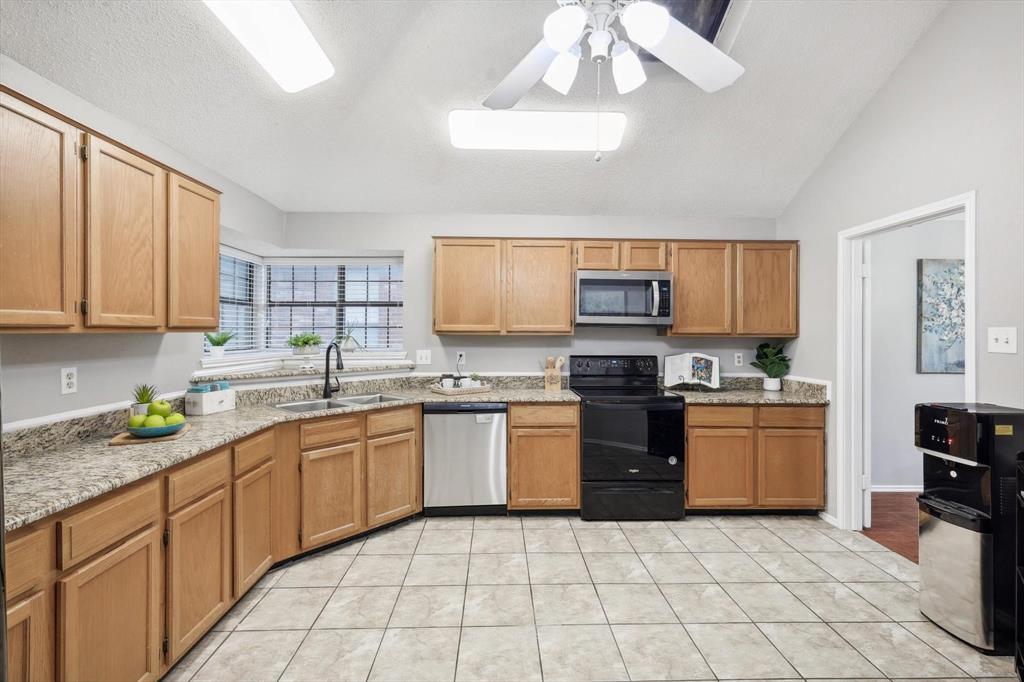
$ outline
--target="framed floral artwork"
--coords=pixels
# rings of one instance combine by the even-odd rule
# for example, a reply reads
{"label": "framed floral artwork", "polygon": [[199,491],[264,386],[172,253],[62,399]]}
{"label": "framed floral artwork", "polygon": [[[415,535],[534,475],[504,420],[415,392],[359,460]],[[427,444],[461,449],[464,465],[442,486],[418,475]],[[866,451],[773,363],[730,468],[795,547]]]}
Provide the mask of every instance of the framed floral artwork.
{"label": "framed floral artwork", "polygon": [[964,261],[960,259],[917,259],[917,374],[963,374],[965,365],[964,347],[965,329]]}

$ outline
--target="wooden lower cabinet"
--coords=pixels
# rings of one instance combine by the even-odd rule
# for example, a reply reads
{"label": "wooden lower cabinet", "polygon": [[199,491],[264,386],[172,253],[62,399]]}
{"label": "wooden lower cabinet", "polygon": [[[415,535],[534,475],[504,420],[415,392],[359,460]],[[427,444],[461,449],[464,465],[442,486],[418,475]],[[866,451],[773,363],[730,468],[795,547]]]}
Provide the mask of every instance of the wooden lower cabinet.
{"label": "wooden lower cabinet", "polygon": [[273,480],[274,460],[269,460],[253,470],[236,478],[233,485],[234,527],[234,597],[239,597],[258,581],[273,563]]}
{"label": "wooden lower cabinet", "polygon": [[32,682],[38,680],[53,679],[53,619],[52,602],[48,600],[46,591],[38,591],[8,606],[6,613],[7,641],[7,681],[12,682]]}
{"label": "wooden lower cabinet", "polygon": [[751,429],[741,428],[690,428],[687,435],[686,474],[687,508],[718,508],[751,506],[755,503],[754,458],[754,436]]}
{"label": "wooden lower cabinet", "polygon": [[758,429],[758,501],[760,505],[786,508],[801,507],[824,507],[824,437],[819,429],[776,428]]}
{"label": "wooden lower cabinet", "polygon": [[366,440],[366,525],[371,528],[414,513],[420,508],[421,473],[417,431]]}
{"label": "wooden lower cabinet", "polygon": [[161,533],[158,526],[152,526],[133,536],[122,544],[75,569],[57,582],[59,607],[59,677],[66,682],[112,680],[137,682],[158,679],[160,664],[161,621],[160,602]]}
{"label": "wooden lower cabinet", "polygon": [[168,659],[175,659],[201,638],[229,608],[232,602],[231,578],[232,552],[232,512],[229,487],[223,485],[212,493],[168,516],[166,558]]}
{"label": "wooden lower cabinet", "polygon": [[357,442],[305,452],[301,453],[301,548],[306,549],[355,534],[365,528],[363,490],[363,443]]}
{"label": "wooden lower cabinet", "polygon": [[574,509],[579,507],[580,484],[579,435],[577,428],[512,428],[509,432],[508,471],[508,508],[513,509]]}

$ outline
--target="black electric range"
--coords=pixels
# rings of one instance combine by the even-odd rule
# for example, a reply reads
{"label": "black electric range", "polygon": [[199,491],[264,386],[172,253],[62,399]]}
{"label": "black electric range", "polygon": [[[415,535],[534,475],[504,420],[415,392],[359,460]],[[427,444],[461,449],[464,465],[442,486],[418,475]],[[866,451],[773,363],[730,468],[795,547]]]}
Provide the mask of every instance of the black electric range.
{"label": "black electric range", "polygon": [[581,515],[583,519],[626,520],[667,520],[683,518],[684,512],[684,398],[658,387],[658,360],[656,356],[570,356],[569,387],[581,397],[581,472],[582,484]]}

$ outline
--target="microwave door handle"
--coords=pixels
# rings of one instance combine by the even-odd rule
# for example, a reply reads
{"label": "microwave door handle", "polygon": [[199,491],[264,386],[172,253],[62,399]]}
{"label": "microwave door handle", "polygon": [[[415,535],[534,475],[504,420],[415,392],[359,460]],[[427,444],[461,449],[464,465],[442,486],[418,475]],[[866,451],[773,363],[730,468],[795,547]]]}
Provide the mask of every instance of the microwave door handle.
{"label": "microwave door handle", "polygon": [[657,318],[660,306],[660,294],[657,280],[651,280],[652,298],[652,305],[651,316]]}

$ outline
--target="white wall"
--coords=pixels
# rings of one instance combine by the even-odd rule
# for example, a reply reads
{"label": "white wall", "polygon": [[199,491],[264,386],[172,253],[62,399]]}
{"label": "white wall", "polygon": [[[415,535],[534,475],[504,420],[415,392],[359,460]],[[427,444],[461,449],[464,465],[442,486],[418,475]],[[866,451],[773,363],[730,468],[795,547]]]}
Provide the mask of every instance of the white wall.
{"label": "white wall", "polygon": [[[778,221],[778,237],[801,240],[801,337],[793,344],[794,374],[834,380],[836,363],[836,232],[973,189],[978,193],[977,311],[979,341],[986,326],[1022,326],[1024,319],[1024,148],[1021,124],[1024,112],[1024,2],[950,2],[810,178]],[[979,342],[978,401],[1024,407],[1024,355],[990,355]],[[828,471],[835,471],[834,425],[829,424]],[[829,513],[835,513],[835,477],[830,475],[828,489]]]}
{"label": "white wall", "polygon": [[922,482],[921,456],[914,448],[914,405],[921,402],[962,402],[964,398],[964,374],[918,374],[916,370],[917,335],[917,259],[963,259],[964,219],[962,212],[957,219],[934,220],[878,234],[867,239],[871,254],[871,486],[918,487]]}

